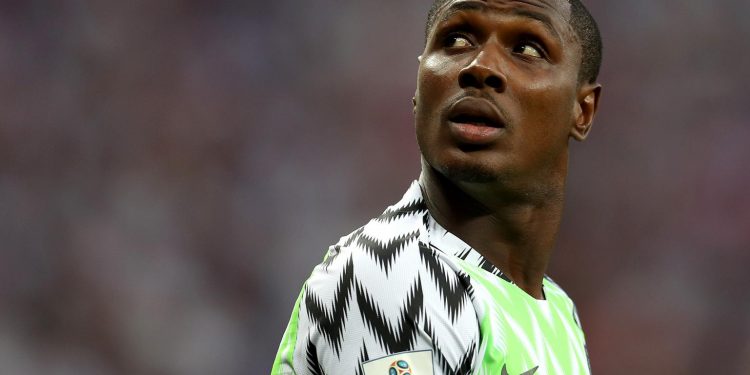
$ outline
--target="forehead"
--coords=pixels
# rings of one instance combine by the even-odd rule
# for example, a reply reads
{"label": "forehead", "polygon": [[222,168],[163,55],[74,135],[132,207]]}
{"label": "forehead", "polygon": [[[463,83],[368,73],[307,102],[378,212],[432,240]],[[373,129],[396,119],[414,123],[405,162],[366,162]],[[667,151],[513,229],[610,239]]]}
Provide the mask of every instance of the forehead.
{"label": "forehead", "polygon": [[435,14],[439,16],[445,11],[454,7],[460,7],[472,5],[481,6],[488,10],[500,12],[510,12],[516,10],[527,10],[541,12],[558,17],[562,20],[566,21],[570,19],[571,7],[568,0],[448,0],[443,3]]}
{"label": "forehead", "polygon": [[437,24],[443,19],[460,10],[470,10],[489,13],[524,15],[533,18],[548,20],[549,24],[559,30],[561,33],[570,35],[573,30],[570,26],[569,22],[571,14],[571,7],[568,0],[448,0],[441,5],[435,13],[435,19]]}

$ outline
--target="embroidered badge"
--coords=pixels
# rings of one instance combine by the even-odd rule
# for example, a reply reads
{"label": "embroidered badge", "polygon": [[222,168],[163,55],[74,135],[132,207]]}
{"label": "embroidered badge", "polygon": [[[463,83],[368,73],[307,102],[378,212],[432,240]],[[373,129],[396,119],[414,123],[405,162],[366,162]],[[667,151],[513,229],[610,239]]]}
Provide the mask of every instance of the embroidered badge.
{"label": "embroidered badge", "polygon": [[432,359],[432,351],[427,350],[425,351],[403,352],[384,357],[366,362],[362,364],[364,375],[434,375]]}

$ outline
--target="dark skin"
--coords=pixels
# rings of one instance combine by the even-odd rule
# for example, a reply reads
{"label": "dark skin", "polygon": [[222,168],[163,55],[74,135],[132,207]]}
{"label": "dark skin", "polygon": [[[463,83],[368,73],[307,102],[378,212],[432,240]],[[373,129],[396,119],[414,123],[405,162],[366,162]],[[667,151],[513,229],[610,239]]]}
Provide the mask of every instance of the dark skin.
{"label": "dark skin", "polygon": [[544,299],[542,281],[548,265],[561,220],[568,163],[569,139],[584,140],[589,133],[599,100],[601,85],[579,79],[582,50],[576,34],[569,24],[570,10],[566,0],[458,0],[447,3],[439,10],[420,60],[414,110],[417,136],[422,155],[422,172],[420,179],[429,210],[437,222],[470,245],[501,270],[519,287],[534,298]]}

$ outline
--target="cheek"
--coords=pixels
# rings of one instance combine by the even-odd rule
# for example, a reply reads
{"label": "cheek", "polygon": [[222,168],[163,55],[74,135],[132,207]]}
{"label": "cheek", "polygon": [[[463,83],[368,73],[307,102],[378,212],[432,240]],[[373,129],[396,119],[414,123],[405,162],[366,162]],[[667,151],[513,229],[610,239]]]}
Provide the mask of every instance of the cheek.
{"label": "cheek", "polygon": [[447,88],[451,86],[454,82],[457,86],[457,70],[454,62],[442,57],[434,55],[429,55],[424,57],[420,65],[418,73],[418,88],[422,96],[438,96],[446,92]]}
{"label": "cheek", "polygon": [[566,132],[573,118],[573,114],[575,99],[575,90],[563,82],[557,82],[553,81],[549,82],[530,81],[527,85],[519,89],[522,92],[520,100],[526,107],[525,112],[527,116],[533,117],[533,122],[544,128],[548,131],[552,131],[556,129]]}
{"label": "cheek", "polygon": [[558,154],[561,148],[565,148],[568,142],[570,128],[573,124],[575,96],[573,90],[568,87],[554,84],[543,84],[533,83],[523,89],[523,93],[519,98],[519,102],[523,104],[521,107],[524,118],[520,119],[520,123],[527,125],[521,131],[527,132],[527,137],[522,137],[525,148],[538,150],[542,154]]}
{"label": "cheek", "polygon": [[417,102],[417,121],[426,124],[430,122],[440,115],[442,108],[448,97],[452,95],[458,87],[457,69],[455,67],[456,63],[442,57],[433,55],[429,55],[424,57],[420,64],[418,74],[416,98]]}
{"label": "cheek", "polygon": [[427,56],[423,59],[420,67],[420,71],[423,70],[430,73],[431,75],[439,77],[444,76],[450,75],[454,69],[452,69],[452,65],[449,60],[433,54]]}

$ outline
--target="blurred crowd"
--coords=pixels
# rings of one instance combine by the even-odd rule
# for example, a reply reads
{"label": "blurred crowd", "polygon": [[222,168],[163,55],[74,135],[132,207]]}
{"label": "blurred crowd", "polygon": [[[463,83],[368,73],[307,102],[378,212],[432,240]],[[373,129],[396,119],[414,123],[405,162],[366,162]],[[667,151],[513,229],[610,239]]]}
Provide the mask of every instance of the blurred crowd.
{"label": "blurred crowd", "polygon": [[[0,374],[267,374],[301,285],[329,245],[396,201],[419,172],[419,155],[414,137],[411,101],[429,1],[197,1],[15,1],[0,2]],[[574,297],[586,332],[593,370],[599,374],[750,374],[750,184],[749,37],[750,2],[741,0],[591,1],[587,3],[600,24],[605,44],[602,106],[588,141],[573,145],[565,216],[550,275]]]}

